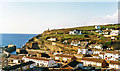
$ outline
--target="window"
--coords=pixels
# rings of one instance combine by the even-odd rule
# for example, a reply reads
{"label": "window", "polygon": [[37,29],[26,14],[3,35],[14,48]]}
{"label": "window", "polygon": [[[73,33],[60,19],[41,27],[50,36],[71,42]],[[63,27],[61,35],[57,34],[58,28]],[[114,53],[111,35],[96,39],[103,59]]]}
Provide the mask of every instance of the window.
{"label": "window", "polygon": [[37,66],[39,66],[39,63],[37,63]]}

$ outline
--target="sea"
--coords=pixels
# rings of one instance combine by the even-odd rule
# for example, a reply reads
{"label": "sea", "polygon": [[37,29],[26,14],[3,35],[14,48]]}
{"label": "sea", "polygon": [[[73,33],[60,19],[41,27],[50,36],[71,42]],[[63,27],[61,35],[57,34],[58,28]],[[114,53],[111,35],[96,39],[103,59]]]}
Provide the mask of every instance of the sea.
{"label": "sea", "polygon": [[[8,46],[10,44],[16,45],[16,48],[20,48],[24,45],[25,45],[26,42],[29,42],[27,41],[38,34],[0,34],[0,42],[1,40],[0,44],[1,42],[0,46]],[[16,54],[16,51],[15,51],[10,54]]]}

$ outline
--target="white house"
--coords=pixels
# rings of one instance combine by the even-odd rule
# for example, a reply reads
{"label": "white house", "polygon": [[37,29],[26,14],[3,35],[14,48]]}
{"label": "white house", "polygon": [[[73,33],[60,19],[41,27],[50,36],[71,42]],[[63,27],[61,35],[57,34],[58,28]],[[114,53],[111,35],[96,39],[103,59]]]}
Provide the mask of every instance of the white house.
{"label": "white house", "polygon": [[109,64],[109,68],[111,68],[112,70],[112,68],[116,69],[120,69],[120,61],[110,61]]}
{"label": "white house", "polygon": [[88,50],[89,49],[82,49],[82,54],[87,54]]}
{"label": "white house", "polygon": [[92,44],[88,46],[91,48],[100,49],[102,49],[103,45],[101,44]]}
{"label": "white house", "polygon": [[120,69],[120,61],[110,61],[109,64],[109,68]]}
{"label": "white house", "polygon": [[76,46],[80,46],[80,41],[74,40],[73,39],[70,45]]}
{"label": "white house", "polygon": [[96,59],[102,58],[98,55],[100,54],[93,54],[93,56],[92,54],[93,58],[98,58]]}
{"label": "white house", "polygon": [[35,62],[36,66],[44,67],[48,67],[48,63],[50,60],[51,59],[43,58],[31,57],[27,57],[29,56],[25,57],[25,55],[22,59],[26,62],[31,61]]}
{"label": "white house", "polygon": [[66,62],[69,61],[67,62],[71,61],[74,56],[73,55],[61,54],[56,54],[55,56],[55,60],[58,60]]}
{"label": "white house", "polygon": [[106,51],[104,57],[104,59],[109,60],[115,61],[119,61],[120,55],[120,51]]}
{"label": "white house", "polygon": [[98,24],[97,26],[96,24],[95,29],[100,29],[101,28]]}
{"label": "white house", "polygon": [[9,63],[19,64],[24,61],[22,59],[23,57],[24,56],[15,55],[10,55],[10,57],[8,59]]}
{"label": "white house", "polygon": [[53,37],[49,38],[46,40],[53,41],[57,41],[57,38]]}
{"label": "white house", "polygon": [[120,33],[120,31],[118,30],[112,30],[110,34],[110,35],[114,36],[118,36]]}
{"label": "white house", "polygon": [[73,40],[72,40],[70,44],[71,45],[81,47],[85,47],[89,44],[87,43],[89,42],[85,41]]}
{"label": "white house", "polygon": [[119,61],[120,59],[120,51],[106,51],[104,52],[100,52],[99,56],[103,59],[110,61]]}
{"label": "white house", "polygon": [[83,33],[79,30],[72,30],[68,32],[70,33],[68,34],[80,35]]}
{"label": "white house", "polygon": [[85,57],[81,59],[81,62],[83,62],[83,66],[88,66],[101,67],[103,68],[107,66],[106,65],[107,62],[103,59],[91,58]]}
{"label": "white house", "polygon": [[94,32],[102,33],[102,31],[101,30],[97,30]]}
{"label": "white house", "polygon": [[66,44],[68,43],[68,40],[64,40],[63,43]]}
{"label": "white house", "polygon": [[116,38],[115,37],[111,37],[111,40],[115,40]]}
{"label": "white house", "polygon": [[99,49],[92,49],[94,55],[95,54],[98,54],[103,50]]}
{"label": "white house", "polygon": [[105,52],[100,52],[99,54],[100,58],[104,59]]}
{"label": "white house", "polygon": [[83,48],[83,49],[78,48],[78,53],[76,54],[93,54],[93,51],[91,49],[87,49]]}

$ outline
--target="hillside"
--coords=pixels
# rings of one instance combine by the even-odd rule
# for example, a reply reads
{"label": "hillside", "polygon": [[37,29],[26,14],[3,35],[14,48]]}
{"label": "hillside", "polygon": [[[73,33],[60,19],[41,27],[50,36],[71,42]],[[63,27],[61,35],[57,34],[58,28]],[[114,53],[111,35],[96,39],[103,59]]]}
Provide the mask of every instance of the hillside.
{"label": "hillside", "polygon": [[[61,29],[56,29],[44,31],[42,34],[39,34],[28,41],[22,48],[29,49],[37,49],[45,51],[52,51],[56,52],[57,51],[61,51],[67,53],[77,53],[77,49],[79,48],[83,48],[84,47],[80,47],[68,45],[73,41],[71,40],[87,41],[88,41],[89,44],[104,44],[102,45],[109,47],[107,48],[112,47],[118,50],[120,39],[119,40],[120,36],[116,36],[114,37],[118,39],[117,40],[111,41],[111,37],[105,37],[105,36],[101,34],[101,36],[98,32],[94,32],[96,31],[95,26],[84,26],[82,27],[69,28]],[[120,30],[120,24],[116,24],[112,25],[100,25],[101,29],[98,30],[105,30],[107,28],[109,29]],[[71,30],[75,30],[73,29],[82,31],[82,35],[73,35],[69,34],[70,29]],[[48,40],[47,39],[50,38],[56,38],[57,40],[53,42],[52,42]],[[67,40],[67,43],[66,44],[62,42],[66,40]]]}

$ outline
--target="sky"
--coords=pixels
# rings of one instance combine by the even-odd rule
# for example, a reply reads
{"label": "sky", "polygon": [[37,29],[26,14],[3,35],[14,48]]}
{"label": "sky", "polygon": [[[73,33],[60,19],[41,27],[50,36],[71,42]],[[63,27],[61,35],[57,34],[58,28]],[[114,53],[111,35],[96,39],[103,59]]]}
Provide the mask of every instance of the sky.
{"label": "sky", "polygon": [[1,4],[0,5],[0,33],[14,33],[31,34],[39,34],[48,29],[48,28],[52,30],[53,29],[69,28],[76,27],[84,26],[95,25],[111,24],[119,22],[118,21],[118,2],[5,2]]}

